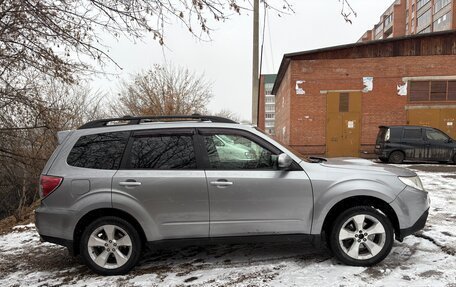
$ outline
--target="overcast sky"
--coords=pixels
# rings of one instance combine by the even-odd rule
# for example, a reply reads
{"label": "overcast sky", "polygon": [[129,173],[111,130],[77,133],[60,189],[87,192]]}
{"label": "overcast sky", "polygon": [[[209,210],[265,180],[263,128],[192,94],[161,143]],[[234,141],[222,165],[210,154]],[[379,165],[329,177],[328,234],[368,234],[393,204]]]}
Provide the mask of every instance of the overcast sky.
{"label": "overcast sky", "polygon": [[[155,64],[171,63],[175,65],[185,67],[198,74],[203,74],[208,81],[212,82],[214,96],[209,106],[209,111],[216,112],[222,109],[228,109],[238,114],[241,119],[251,120],[252,14],[244,11],[241,15],[234,15],[227,21],[212,26],[216,29],[211,32],[212,42],[201,42],[189,34],[187,29],[180,24],[167,26],[165,37],[166,47],[161,47],[158,42],[148,38],[141,42],[136,43],[123,39],[119,41],[107,38],[105,44],[110,45],[110,54],[122,68],[122,71],[108,66],[106,70],[119,76],[94,80],[93,87],[109,94],[116,94],[121,79],[130,79],[132,74],[145,70]],[[271,10],[267,18],[262,73],[277,73],[283,54],[356,42],[366,30],[371,29],[379,20],[380,15],[395,1],[391,0],[349,0],[358,17],[352,17],[353,23],[348,25],[340,14],[341,5],[339,0],[288,0],[293,6],[295,14],[278,16]],[[264,16],[262,10],[259,18]]]}

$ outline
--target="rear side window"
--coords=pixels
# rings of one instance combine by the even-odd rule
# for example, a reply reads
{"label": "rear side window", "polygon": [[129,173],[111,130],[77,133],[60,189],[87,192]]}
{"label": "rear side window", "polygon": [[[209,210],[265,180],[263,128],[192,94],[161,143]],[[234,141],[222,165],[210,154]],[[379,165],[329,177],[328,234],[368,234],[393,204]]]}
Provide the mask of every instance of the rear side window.
{"label": "rear side window", "polygon": [[118,132],[94,134],[80,137],[71,151],[67,159],[67,163],[72,166],[79,167],[97,169],[102,169],[115,170],[119,168],[122,157],[130,132]]}
{"label": "rear side window", "polygon": [[127,164],[127,168],[132,169],[195,169],[197,168],[192,136],[188,135],[148,135],[146,136],[137,136],[133,137],[133,142]]}
{"label": "rear side window", "polygon": [[422,130],[419,128],[405,128],[404,131],[403,137],[404,139],[421,140],[422,138]]}

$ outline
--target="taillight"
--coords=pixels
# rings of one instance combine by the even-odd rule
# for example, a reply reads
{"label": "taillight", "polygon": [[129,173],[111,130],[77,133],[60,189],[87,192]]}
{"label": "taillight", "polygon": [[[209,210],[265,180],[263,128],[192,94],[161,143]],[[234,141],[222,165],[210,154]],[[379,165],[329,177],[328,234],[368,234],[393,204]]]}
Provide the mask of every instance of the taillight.
{"label": "taillight", "polygon": [[40,178],[40,192],[41,198],[43,198],[47,196],[59,187],[63,180],[63,178],[61,177],[43,175]]}

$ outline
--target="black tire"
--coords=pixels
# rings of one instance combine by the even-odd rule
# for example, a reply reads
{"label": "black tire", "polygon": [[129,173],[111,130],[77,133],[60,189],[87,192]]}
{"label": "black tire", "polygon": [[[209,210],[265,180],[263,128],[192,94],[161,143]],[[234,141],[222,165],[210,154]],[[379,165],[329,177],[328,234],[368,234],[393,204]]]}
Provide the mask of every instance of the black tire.
{"label": "black tire", "polygon": [[[373,208],[368,206],[357,206],[349,209],[340,214],[336,219],[331,230],[329,245],[336,258],[345,264],[355,266],[371,266],[380,262],[390,253],[394,240],[393,236],[394,234],[392,225],[389,219],[384,215]],[[356,229],[356,224],[352,217],[359,218],[365,217],[362,229],[363,233]],[[384,233],[379,232],[380,226],[375,224],[380,224],[383,229]],[[355,250],[350,256],[350,250]],[[366,233],[371,229],[371,234]],[[353,234],[353,238],[347,237]],[[372,230],[375,225],[376,231]],[[348,239],[339,239],[346,237]]]}
{"label": "black tire", "polygon": [[401,164],[403,161],[405,157],[403,152],[399,151],[394,151],[389,155],[388,162],[396,164]]}
{"label": "black tire", "polygon": [[[112,216],[107,216],[98,219],[87,226],[82,235],[80,242],[81,257],[86,265],[95,272],[101,275],[121,275],[127,273],[136,265],[140,258],[142,246],[141,238],[137,230],[126,220]],[[95,257],[102,262],[104,261],[104,266],[101,266],[95,262]],[[94,243],[92,247],[89,247],[89,237]],[[111,235],[107,235],[109,232]]]}
{"label": "black tire", "polygon": [[379,160],[384,163],[388,162],[388,159],[383,157],[379,157]]}

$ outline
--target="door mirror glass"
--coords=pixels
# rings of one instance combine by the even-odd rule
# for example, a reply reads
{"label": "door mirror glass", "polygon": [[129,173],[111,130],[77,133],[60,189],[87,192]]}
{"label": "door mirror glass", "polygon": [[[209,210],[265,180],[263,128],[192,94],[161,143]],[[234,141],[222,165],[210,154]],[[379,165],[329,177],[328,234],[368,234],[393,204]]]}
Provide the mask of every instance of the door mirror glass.
{"label": "door mirror glass", "polygon": [[291,157],[284,153],[283,153],[278,156],[278,167],[282,169],[289,168],[291,165],[293,161]]}

